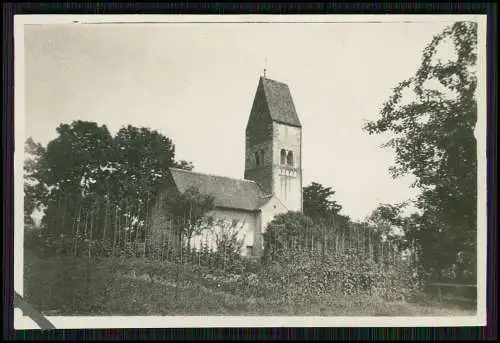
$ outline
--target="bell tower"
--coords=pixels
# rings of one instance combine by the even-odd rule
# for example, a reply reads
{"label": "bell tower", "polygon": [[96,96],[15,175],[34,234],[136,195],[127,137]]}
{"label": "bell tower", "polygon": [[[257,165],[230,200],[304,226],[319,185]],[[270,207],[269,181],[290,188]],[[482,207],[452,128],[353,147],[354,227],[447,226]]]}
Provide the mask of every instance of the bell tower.
{"label": "bell tower", "polygon": [[246,129],[245,179],[254,180],[268,193],[277,196],[289,211],[302,211],[302,127],[295,109],[290,91],[286,84],[269,79],[264,75],[259,81]]}

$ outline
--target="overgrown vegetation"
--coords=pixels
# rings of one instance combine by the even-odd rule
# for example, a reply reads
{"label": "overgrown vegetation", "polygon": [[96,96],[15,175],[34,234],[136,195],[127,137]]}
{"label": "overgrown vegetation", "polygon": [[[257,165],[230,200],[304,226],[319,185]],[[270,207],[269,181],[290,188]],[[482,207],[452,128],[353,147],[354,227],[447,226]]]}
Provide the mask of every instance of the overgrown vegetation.
{"label": "overgrown vegetation", "polygon": [[[306,254],[297,257],[289,264],[283,264],[275,261],[268,264],[242,259],[235,255],[230,265],[239,267],[229,269],[218,263],[215,256],[207,254],[204,259],[213,263],[198,263],[199,259],[167,260],[155,259],[151,256],[139,257],[122,254],[112,257],[102,256],[90,245],[76,256],[70,249],[60,249],[66,245],[71,246],[70,241],[62,239],[47,241],[31,230],[25,241],[25,287],[24,296],[38,309],[48,315],[194,315],[327,315],[465,315],[473,313],[473,309],[462,309],[452,305],[436,307],[435,299],[432,305],[422,305],[422,299],[401,297],[413,286],[401,287],[398,271],[381,273],[374,265],[368,266],[362,261],[353,261],[346,256],[329,258],[325,261]],[[88,248],[92,250],[92,254],[85,254]],[[362,273],[354,272],[354,267]]]}

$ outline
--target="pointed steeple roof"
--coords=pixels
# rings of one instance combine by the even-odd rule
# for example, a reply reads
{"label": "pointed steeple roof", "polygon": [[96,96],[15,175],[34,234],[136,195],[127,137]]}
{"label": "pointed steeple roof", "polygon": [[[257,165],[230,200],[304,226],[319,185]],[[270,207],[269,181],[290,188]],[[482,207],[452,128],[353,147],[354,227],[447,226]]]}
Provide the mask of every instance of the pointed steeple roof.
{"label": "pointed steeple roof", "polygon": [[301,128],[301,124],[297,114],[289,88],[286,84],[261,76],[253,104],[260,104],[265,105],[263,109],[270,117],[272,121]]}

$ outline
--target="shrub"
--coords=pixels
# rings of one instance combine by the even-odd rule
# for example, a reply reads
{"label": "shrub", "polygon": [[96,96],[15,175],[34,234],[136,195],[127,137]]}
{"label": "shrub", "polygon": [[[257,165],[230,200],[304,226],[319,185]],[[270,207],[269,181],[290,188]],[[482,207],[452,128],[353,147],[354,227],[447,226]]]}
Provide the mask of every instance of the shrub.
{"label": "shrub", "polygon": [[267,261],[278,258],[286,254],[290,247],[297,248],[310,248],[310,238],[313,237],[317,240],[321,235],[321,233],[310,218],[299,212],[288,212],[276,216],[268,225],[267,229],[263,235],[264,239],[264,259]]}

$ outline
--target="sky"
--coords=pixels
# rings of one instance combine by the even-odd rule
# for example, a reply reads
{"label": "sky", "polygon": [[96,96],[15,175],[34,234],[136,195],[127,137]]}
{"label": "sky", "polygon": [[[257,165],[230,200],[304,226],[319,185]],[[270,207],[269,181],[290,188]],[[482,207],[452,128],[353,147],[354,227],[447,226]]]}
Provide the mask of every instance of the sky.
{"label": "sky", "polygon": [[394,151],[379,147],[389,136],[371,136],[362,129],[364,123],[378,118],[380,109],[397,83],[413,75],[419,65],[424,47],[451,22],[430,22],[426,23],[297,23],[233,24],[209,23],[73,25],[69,24],[25,25],[24,51],[25,67],[25,131],[27,136],[44,145],[56,137],[56,126],[80,119],[106,125],[113,134],[127,124],[155,129],[172,139],[176,147],[176,159],[192,160],[195,171],[243,179],[244,166],[245,128],[259,80],[265,67],[267,77],[288,84],[303,128],[303,175],[304,187],[314,181],[333,188],[336,192],[334,198],[343,208],[342,213],[358,221],[370,214],[379,203],[396,203],[417,195],[416,191],[409,187],[412,177],[393,180],[388,171],[394,160]]}

